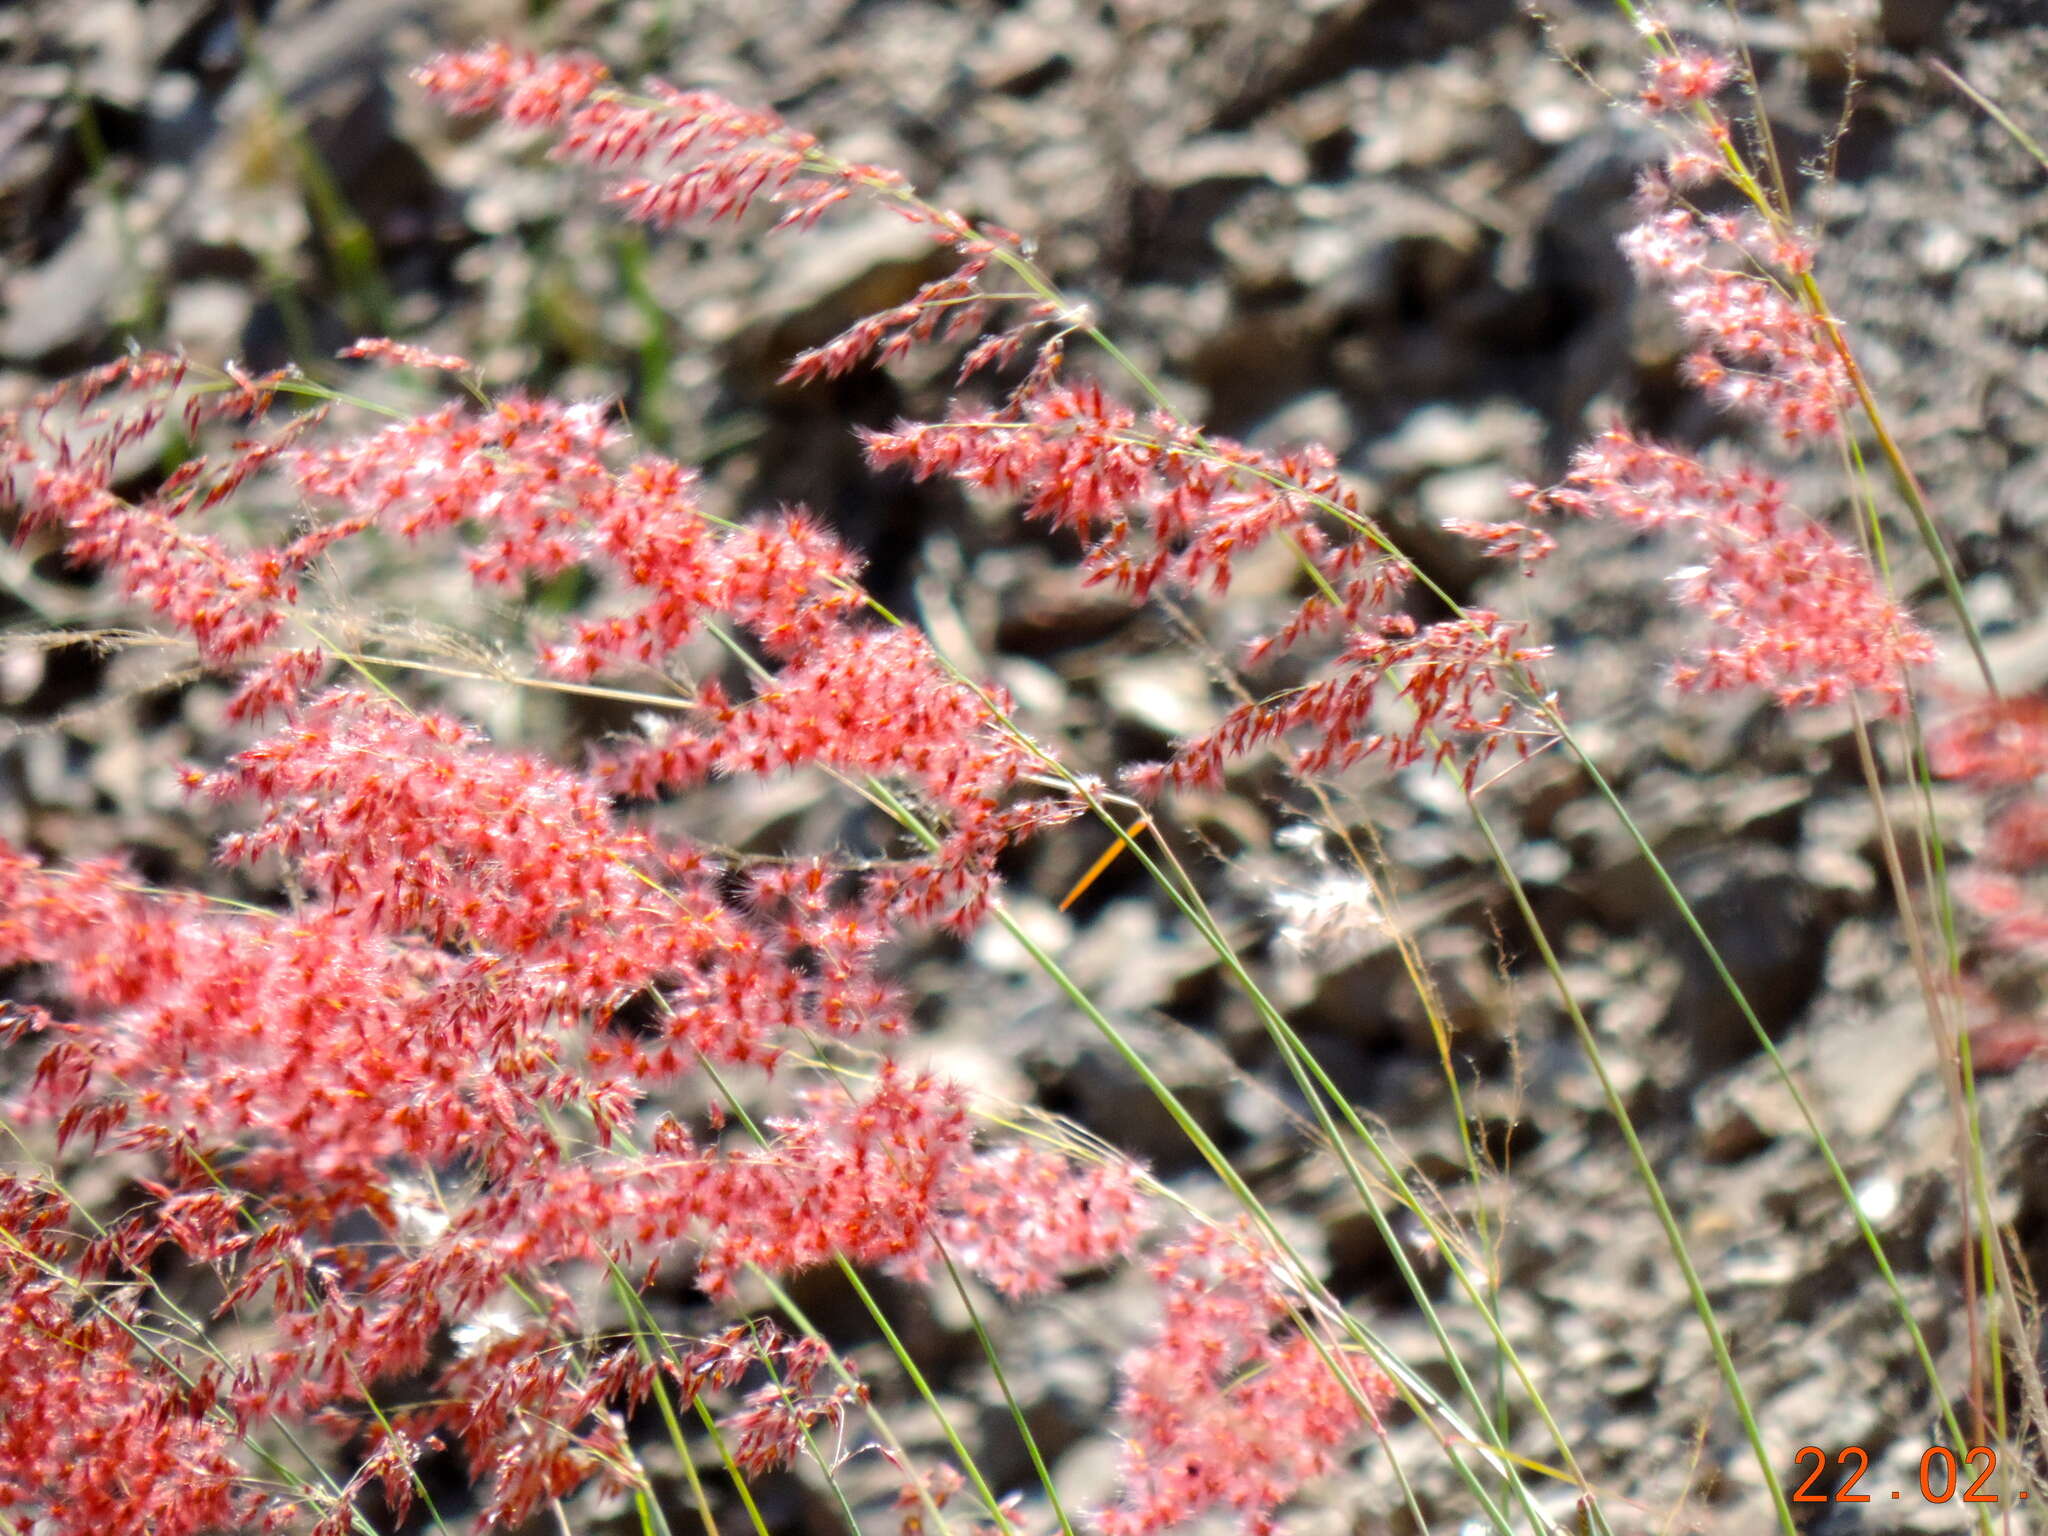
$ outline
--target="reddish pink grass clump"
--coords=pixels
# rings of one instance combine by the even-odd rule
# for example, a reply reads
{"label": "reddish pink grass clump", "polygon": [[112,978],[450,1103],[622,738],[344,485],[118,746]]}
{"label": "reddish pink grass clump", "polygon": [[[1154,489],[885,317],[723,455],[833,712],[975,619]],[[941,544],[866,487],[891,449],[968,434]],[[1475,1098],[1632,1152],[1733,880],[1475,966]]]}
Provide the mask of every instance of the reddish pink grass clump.
{"label": "reddish pink grass clump", "polygon": [[[1151,1222],[1138,1170],[1120,1159],[981,1131],[960,1086],[894,1059],[910,1011],[889,966],[892,945],[922,927],[972,932],[999,899],[998,859],[1019,841],[1082,810],[998,690],[956,673],[922,633],[872,608],[852,554],[801,510],[733,523],[708,515],[687,468],[628,448],[607,403],[519,397],[444,405],[350,436],[319,412],[268,420],[291,375],[196,381],[180,360],[144,354],[52,391],[0,425],[0,448],[26,527],[54,529],[70,557],[105,568],[235,689],[230,717],[265,732],[188,788],[243,817],[219,854],[294,893],[276,911],[146,887],[117,862],[70,865],[0,846],[0,966],[32,967],[45,1005],[6,1013],[8,1040],[34,1063],[5,1112],[148,1169],[143,1195],[103,1227],[44,1173],[8,1174],[0,1271],[0,1510],[51,1535],[354,1527],[371,1488],[402,1518],[430,1450],[459,1450],[486,1526],[515,1526],[584,1483],[644,1488],[625,1418],[655,1398],[709,1412],[742,1472],[784,1466],[865,1407],[866,1388],[823,1342],[751,1323],[651,1341],[630,1298],[668,1267],[729,1304],[745,1282],[844,1261],[919,1280],[955,1269],[1019,1299],[1130,1256]],[[553,130],[563,155],[613,169],[628,214],[655,223],[738,216],[763,199],[803,226],[852,193],[881,197],[960,255],[956,273],[791,366],[802,379],[980,328],[1002,307],[976,286],[1016,241],[916,201],[894,173],[835,161],[771,115],[656,83],[628,96],[592,62],[490,49],[429,64],[420,79],[450,104]],[[1161,1272],[1169,1304],[1156,1342],[1132,1356],[1132,1493],[1104,1522],[1146,1531],[1219,1503],[1256,1528],[1369,1426],[1391,1389],[1357,1361],[1322,1377],[1265,1249],[1193,1236]],[[873,445],[928,472],[1008,451],[987,483],[1038,484],[1039,514],[1087,533],[1091,571],[1132,587],[1224,585],[1234,554],[1285,533],[1338,584],[1339,601],[1297,616],[1296,635],[1360,617],[1396,584],[1390,565],[1338,550],[1313,528],[1314,501],[1345,495],[1324,459],[1271,460],[1191,435],[1127,452],[1113,405],[1060,379],[1055,341],[992,429],[962,453]],[[674,693],[671,722],[578,765],[555,762],[365,683],[376,663],[338,651],[300,591],[309,569],[370,537],[446,549],[459,531],[472,580],[503,592],[580,567],[606,586],[603,607],[535,643],[533,670],[569,680],[659,677]],[[803,769],[873,793],[915,833],[886,858],[745,863],[634,822],[619,803]],[[726,1096],[728,1077],[756,1089],[837,1041],[880,1054],[861,1079],[823,1080],[757,1123]],[[256,490],[306,509],[310,527],[253,549],[202,529],[208,513]],[[126,456],[171,417],[203,447],[225,421],[241,435],[131,496]],[[1200,1421],[1171,1430],[1137,1408],[1159,1360],[1202,1362]],[[211,1273],[228,1329],[164,1310],[143,1276],[172,1262]],[[350,1480],[277,1464],[271,1446],[320,1427],[357,1446]],[[965,372],[1002,365],[1061,313],[1040,304],[969,351]],[[463,358],[373,337],[347,351],[368,362],[465,374]],[[1162,1491],[1152,1458],[1200,1441],[1206,1492]],[[745,664],[700,680],[677,662],[708,636]],[[627,1306],[634,1337],[601,1332],[591,1281]],[[1156,488],[1148,552],[1136,553],[1132,476]],[[657,1100],[685,1083],[710,1107],[686,1121]]]}

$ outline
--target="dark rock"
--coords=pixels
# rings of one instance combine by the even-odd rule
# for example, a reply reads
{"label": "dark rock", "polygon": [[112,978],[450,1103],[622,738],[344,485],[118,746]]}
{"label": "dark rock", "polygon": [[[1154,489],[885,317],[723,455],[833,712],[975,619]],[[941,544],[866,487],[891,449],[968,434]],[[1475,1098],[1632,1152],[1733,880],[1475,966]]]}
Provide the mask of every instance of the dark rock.
{"label": "dark rock", "polygon": [[[1068,1115],[1108,1136],[1121,1149],[1149,1163],[1158,1174],[1169,1174],[1201,1163],[1201,1154],[1159,1098],[1118,1053],[1106,1044],[1088,1043],[1057,1059],[1025,1063],[1038,1082],[1038,1102],[1053,1112]],[[1127,1019],[1120,1026],[1186,1111],[1207,1134],[1228,1142],[1222,1059],[1179,1030],[1156,1029]]]}
{"label": "dark rock", "polygon": [[1894,48],[1913,50],[1930,47],[1939,42],[1956,0],[1879,0],[1879,31],[1885,43]]}
{"label": "dark rock", "polygon": [[[1679,861],[1672,872],[1683,895],[1765,1030],[1778,1038],[1797,1020],[1818,989],[1823,974],[1826,934],[1813,893],[1799,876],[1795,860],[1783,850],[1766,844],[1744,841],[1706,850]],[[1759,1049],[1754,1032],[1698,942],[1676,913],[1659,920],[1671,953],[1680,958],[1684,973],[1660,1028],[1686,1039],[1696,1071],[1711,1072],[1727,1067]]]}

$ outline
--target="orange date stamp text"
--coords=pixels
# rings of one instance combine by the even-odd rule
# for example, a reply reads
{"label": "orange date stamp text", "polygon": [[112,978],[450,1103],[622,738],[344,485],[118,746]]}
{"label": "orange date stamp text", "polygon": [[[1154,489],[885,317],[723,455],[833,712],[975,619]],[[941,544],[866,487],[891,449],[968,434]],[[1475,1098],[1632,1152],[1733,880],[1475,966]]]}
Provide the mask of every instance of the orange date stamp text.
{"label": "orange date stamp text", "polygon": [[[1997,1469],[1997,1451],[1985,1446],[1972,1446],[1961,1459],[1948,1447],[1932,1446],[1920,1457],[1917,1488],[1882,1491],[1875,1493],[1853,1491],[1870,1468],[1870,1456],[1861,1446],[1844,1446],[1831,1457],[1821,1446],[1802,1446],[1794,1455],[1795,1468],[1812,1467],[1790,1496],[1793,1503],[1862,1503],[1880,1499],[1898,1500],[1916,1494],[1927,1502],[1998,1503],[2001,1495],[1986,1489]],[[2015,1501],[2027,1500],[2029,1493],[2023,1489],[2014,1496]]]}

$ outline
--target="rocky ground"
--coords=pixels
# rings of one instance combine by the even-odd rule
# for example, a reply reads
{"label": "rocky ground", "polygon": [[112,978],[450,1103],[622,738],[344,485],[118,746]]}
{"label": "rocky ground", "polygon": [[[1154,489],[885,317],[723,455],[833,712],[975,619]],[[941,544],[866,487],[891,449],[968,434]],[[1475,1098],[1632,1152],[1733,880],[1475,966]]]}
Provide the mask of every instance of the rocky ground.
{"label": "rocky ground", "polygon": [[[1208,671],[1166,619],[1077,586],[1050,549],[1001,509],[868,474],[848,427],[938,407],[943,361],[798,390],[774,384],[781,362],[924,276],[922,240],[886,217],[777,247],[728,236],[646,239],[613,223],[562,169],[445,123],[402,80],[436,43],[508,30],[775,105],[852,156],[900,166],[938,200],[1034,234],[1047,263],[1196,420],[1264,444],[1317,439],[1337,450],[1388,527],[1456,594],[1527,616],[1557,652],[1549,677],[1809,1088],[1950,1382],[1967,1381],[1953,1119],[1883,873],[1879,836],[1846,723],[1669,697],[1659,671],[1690,637],[1661,580],[1682,556],[1586,523],[1533,579],[1482,568],[1437,525],[1505,514],[1510,481],[1547,478],[1602,411],[1690,442],[1725,428],[1678,380],[1679,337],[1614,252],[1633,176],[1657,142],[1627,111],[1636,45],[1613,7],[1565,0],[1537,18],[1511,0],[760,1],[746,6],[486,0],[30,0],[0,22],[0,405],[137,337],[263,368],[387,331],[477,357],[491,383],[616,396],[646,439],[699,464],[736,509],[800,500],[827,514],[868,552],[872,583],[1010,686],[1033,725],[1096,767],[1150,755],[1218,710]],[[1498,1236],[1502,1315],[1586,1467],[1648,1530],[1763,1531],[1771,1517],[1666,1246],[1552,990],[1461,807],[1421,773],[1346,785],[1398,874],[1396,917],[1440,975],[1472,1126],[1501,1172],[1467,1182],[1441,1067],[1386,930],[1322,958],[1292,955],[1274,930],[1320,867],[1276,834],[1293,818],[1275,777],[1185,805],[1201,878],[1339,1082],[1467,1220],[1484,1213]],[[1785,163],[1824,172],[1804,193],[1828,289],[1956,548],[1967,592],[2009,689],[2048,684],[2048,176],[1932,66],[1945,61],[2039,136],[2048,132],[2048,17],[2035,0],[1891,0],[1863,7],[1780,0],[1741,15]],[[1580,772],[1553,752],[1505,777],[1488,801],[1619,1075],[1787,1473],[1799,1446],[1865,1447],[1878,1503],[1810,1507],[1830,1535],[1964,1530],[1960,1507],[1882,1496],[1914,1485],[1936,1412],[1819,1153],[1628,839]],[[1329,1261],[1335,1289],[1410,1359],[1435,1357],[1424,1323],[1340,1173],[1311,1153],[1257,1020],[1131,869],[1116,868],[1067,914],[1054,904],[1102,845],[1073,828],[1017,871],[1016,904]],[[70,855],[125,849],[158,878],[207,879],[204,838],[169,769],[223,750],[219,691],[144,654],[13,645],[1,657],[0,833]],[[1205,1198],[1178,1133],[1035,968],[994,941],[909,961],[930,1003],[925,1051],[992,1091],[1079,1118]],[[1144,1300],[1117,1282],[1011,1323],[1019,1392],[1076,1503],[1102,1495],[1110,1467],[1104,1358],[1126,1343]],[[1983,1015],[2006,1032],[1982,1105],[2007,1217],[2048,1274],[2048,1064],[2027,1056],[2032,977],[1996,971]],[[964,1318],[904,1293],[915,1344],[990,1442],[992,1473],[1030,1480]],[[118,611],[35,542],[0,552],[0,621],[15,631],[92,624]],[[1299,1514],[1300,1530],[1408,1530],[1378,1452]],[[834,837],[834,811],[795,797],[723,804],[716,839],[743,848]],[[563,742],[630,723],[596,709],[549,715],[475,687],[448,696],[499,733]],[[1452,1530],[1463,1497],[1422,1425],[1390,1435],[1428,1513]],[[1226,614],[1193,617],[1218,644],[1250,632],[1285,580],[1252,571]],[[792,1478],[764,1506],[777,1530],[830,1526],[832,1508]],[[454,625],[477,616],[398,570],[382,601]],[[1810,510],[1844,511],[1837,465],[1789,465]],[[1940,812],[1966,855],[1984,807],[1951,793]],[[1726,42],[1730,12],[1705,4],[1664,14]],[[1485,1359],[1479,1325],[1445,1290],[1445,1319]],[[1903,581],[1935,613],[1934,573],[1903,556]]]}

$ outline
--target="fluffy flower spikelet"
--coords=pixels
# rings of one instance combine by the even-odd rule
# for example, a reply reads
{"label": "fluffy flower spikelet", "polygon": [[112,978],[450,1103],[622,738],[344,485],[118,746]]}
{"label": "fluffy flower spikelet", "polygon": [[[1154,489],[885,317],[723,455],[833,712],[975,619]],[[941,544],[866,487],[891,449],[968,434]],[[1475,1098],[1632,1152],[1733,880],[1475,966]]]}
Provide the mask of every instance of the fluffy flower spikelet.
{"label": "fluffy flower spikelet", "polygon": [[[15,1109],[103,1135],[119,1129],[128,1144],[166,1150],[258,1138],[241,1163],[242,1175],[257,1185],[317,1176],[316,1201],[343,1209],[386,1187],[382,1161],[401,1154],[442,1158],[465,1146],[481,1150],[488,1120],[479,1095],[491,1062],[481,1041],[425,1034],[434,982],[452,980],[457,968],[430,955],[381,944],[352,925],[316,917],[302,924],[214,920],[195,905],[134,897],[121,871],[105,865],[51,873],[13,855],[9,915],[0,960],[41,962],[79,999],[108,1007],[96,1028],[81,1020],[55,1030],[58,1042]],[[312,1070],[325,1055],[335,1060],[330,1071]]]}
{"label": "fluffy flower spikelet", "polygon": [[1929,764],[1938,776],[1970,780],[1990,786],[2018,786],[2031,782],[2048,772],[2048,697],[2024,696],[1979,701],[1957,711],[1928,735]]}
{"label": "fluffy flower spikelet", "polygon": [[[1275,701],[1241,704],[1214,730],[1183,743],[1170,763],[1136,780],[1146,790],[1165,782],[1184,787],[1220,785],[1229,763],[1265,745],[1303,737],[1289,764],[1293,773],[1307,779],[1337,774],[1371,756],[1396,769],[1422,760],[1459,761],[1468,788],[1488,758],[1505,742],[1524,743],[1519,727],[1522,680],[1548,649],[1521,644],[1522,626],[1475,608],[1460,618],[1420,627],[1404,616],[1388,616],[1352,633],[1338,659],[1335,675],[1290,691]],[[1384,699],[1405,703],[1407,713],[1398,728],[1375,726],[1375,707]]]}
{"label": "fluffy flower spikelet", "polygon": [[1781,282],[1714,262],[1716,248],[1729,249],[1753,262],[1794,274],[1811,266],[1812,250],[1802,243],[1775,235],[1754,216],[1704,218],[1686,206],[1656,206],[1621,239],[1622,248],[1641,281],[1661,288],[1695,349],[1686,362],[1687,378],[1725,408],[1773,426],[1784,443],[1793,444],[1835,432],[1853,391],[1839,348],[1826,323],[1798,303]]}
{"label": "fluffy flower spikelet", "polygon": [[1126,1255],[1147,1225],[1132,1167],[1111,1163],[1082,1168],[1055,1154],[1013,1148],[979,1149],[959,1087],[929,1074],[910,1074],[891,1064],[864,1097],[837,1086],[804,1095],[803,1114],[773,1121],[769,1146],[729,1152],[701,1143],[676,1121],[657,1128],[654,1156],[531,1168],[474,1203],[386,1286],[412,1296],[441,1294],[458,1279],[463,1293],[486,1297],[521,1266],[607,1261],[630,1264],[687,1241],[698,1245],[698,1284],[723,1296],[748,1265],[788,1276],[841,1256],[921,1280],[944,1251],[1013,1297],[1047,1290],[1064,1274]]}
{"label": "fluffy flower spikelet", "polygon": [[317,529],[291,546],[293,560],[302,562],[375,523],[412,540],[473,521],[488,530],[491,537],[467,558],[477,580],[509,587],[528,576],[550,576],[574,564],[583,552],[581,497],[603,495],[612,478],[602,455],[621,438],[606,403],[594,401],[563,405],[513,396],[479,411],[454,403],[362,438],[292,455],[288,467],[300,491],[317,502],[339,503],[351,516]]}
{"label": "fluffy flower spikelet", "polygon": [[[905,465],[920,479],[943,474],[984,492],[1018,498],[1027,516],[1073,534],[1083,542],[1082,569],[1090,582],[1109,582],[1141,601],[1156,592],[1227,592],[1234,562],[1271,540],[1291,536],[1317,554],[1327,552],[1330,540],[1316,525],[1326,508],[1362,521],[1356,494],[1343,484],[1327,451],[1313,447],[1273,456],[1196,430],[1161,412],[1144,419],[1091,383],[1066,384],[1048,376],[1013,397],[1009,407],[992,415],[959,410],[945,423],[902,423],[889,432],[865,434],[869,458],[877,466]],[[1325,565],[1342,605],[1321,604],[1299,633],[1335,626],[1385,601],[1406,579],[1397,562],[1360,558],[1353,552]]]}
{"label": "fluffy flower spikelet", "polygon": [[1978,700],[1959,708],[1928,735],[1928,757],[1935,774],[1971,784],[1991,802],[1983,843],[1970,867],[1953,881],[1957,896],[1984,921],[1987,939],[1995,947],[2037,956],[2048,952],[2048,905],[2042,901],[2040,874],[2048,864],[2048,796],[2042,793],[2041,780],[2048,772],[2048,698],[2032,695]]}
{"label": "fluffy flower spikelet", "polygon": [[275,635],[284,622],[283,609],[297,597],[290,560],[275,549],[238,550],[192,527],[187,514],[213,509],[268,466],[314,418],[302,418],[267,440],[240,440],[224,458],[191,457],[141,502],[129,502],[109,489],[122,456],[152,440],[175,404],[189,436],[213,419],[255,418],[266,408],[282,373],[255,378],[231,371],[229,388],[212,395],[181,393],[187,372],[182,358],[141,353],[43,393],[20,412],[0,417],[0,505],[18,501],[23,533],[48,525],[56,530],[71,561],[111,569],[128,595],[141,601],[162,620],[193,638],[206,665],[225,670]]}
{"label": "fluffy flower spikelet", "polygon": [[[885,167],[841,161],[769,110],[744,107],[710,91],[681,89],[653,78],[631,94],[609,83],[601,65],[575,54],[538,56],[497,44],[467,53],[442,55],[415,73],[415,81],[460,113],[494,112],[517,125],[545,127],[555,135],[555,156],[606,170],[612,177],[607,194],[631,219],[658,227],[741,218],[758,202],[779,207],[778,228],[806,228],[855,193],[886,194],[889,209],[917,224],[960,258],[955,270],[924,285],[905,302],[864,318],[837,337],[792,359],[783,382],[836,377],[864,363],[892,361],[917,343],[974,336],[1007,303],[985,297],[980,286],[1002,244],[1016,245],[1016,236],[898,195],[906,186],[900,174]],[[1015,357],[1028,335],[1060,319],[1053,305],[1027,301],[1020,318],[986,336],[962,363],[962,378]]]}
{"label": "fluffy flower spikelet", "polygon": [[181,1362],[147,1340],[156,1324],[133,1290],[90,1291],[66,1272],[78,1255],[65,1229],[80,1219],[67,1200],[39,1180],[0,1168],[0,1228],[9,1238],[0,1249],[0,1444],[0,1506],[11,1521],[56,1536],[181,1536],[248,1527],[266,1511],[231,1454],[236,1440],[231,1419],[214,1409],[219,1383],[201,1366],[180,1377]]}
{"label": "fluffy flower spikelet", "polygon": [[[1806,301],[1800,280],[1813,268],[1814,244],[1783,222],[1756,212],[1705,215],[1674,194],[1723,175],[1731,129],[1723,118],[1709,110],[1705,128],[1683,141],[1662,169],[1643,176],[1637,199],[1639,222],[1621,237],[1621,248],[1640,281],[1663,292],[1694,348],[1684,367],[1689,380],[1726,409],[1772,426],[1786,444],[1796,444],[1837,431],[1854,391],[1841,345],[1829,322]],[[1683,49],[1651,61],[1642,98],[1654,111],[1675,112],[1702,105],[1726,87],[1735,70],[1725,58]]]}
{"label": "fluffy flower spikelet", "polygon": [[1012,1297],[1050,1289],[1062,1275],[1126,1255],[1147,1224],[1130,1167],[1111,1162],[1081,1169],[1055,1154],[1019,1147],[977,1151],[959,1089],[928,1074],[913,1075],[890,1065],[869,1095],[857,1099],[838,1087],[807,1094],[805,1116],[777,1122],[778,1139],[764,1152],[695,1158],[690,1202],[717,1215],[699,1281],[715,1288],[748,1263],[786,1274],[821,1262],[836,1252],[922,1279],[943,1249]]}
{"label": "fluffy flower spikelet", "polygon": [[1338,1454],[1370,1428],[1394,1396],[1392,1384],[1375,1368],[1343,1347],[1316,1343],[1291,1322],[1297,1299],[1267,1245],[1246,1226],[1233,1229],[1192,1228],[1162,1251],[1151,1268],[1164,1297],[1158,1337],[1124,1357],[1118,1409],[1124,1432],[1122,1501],[1098,1517],[1106,1536],[1150,1536],[1216,1508],[1234,1511],[1246,1532],[1269,1533],[1276,1513],[1305,1483],[1334,1471]]}
{"label": "fluffy flower spikelet", "polygon": [[415,79],[456,113],[469,114],[498,111],[509,120],[524,125],[552,125],[582,104],[609,76],[603,64],[582,55],[539,56],[497,42],[467,53],[439,55],[415,72]]}
{"label": "fluffy flower spikelet", "polygon": [[[1305,777],[1337,773],[1376,753],[1397,767],[1434,751],[1445,758],[1461,753],[1468,784],[1489,755],[1507,740],[1524,745],[1514,728],[1517,696],[1540,649],[1519,645],[1516,628],[1483,611],[1422,629],[1385,609],[1410,580],[1407,566],[1384,552],[1327,451],[1312,446],[1276,456],[1201,433],[1161,411],[1145,419],[1091,383],[1065,384],[1048,374],[1035,377],[993,416],[960,410],[942,424],[907,424],[866,437],[872,463],[907,466],[920,478],[945,474],[981,491],[1018,498],[1026,515],[1070,532],[1082,541],[1085,580],[1111,583],[1138,601],[1160,594],[1226,593],[1235,561],[1275,539],[1290,542],[1315,572],[1315,588],[1274,632],[1253,643],[1248,658],[1255,666],[1333,630],[1347,635],[1333,678],[1297,691],[1283,703],[1242,706],[1214,731],[1183,745],[1170,765],[1135,770],[1129,779],[1144,794],[1164,784],[1216,784],[1230,761],[1297,732],[1308,738],[1291,765]],[[1399,729],[1381,730],[1367,721],[1382,694],[1404,698],[1412,710]],[[1515,552],[1535,559],[1542,536],[1525,529]],[[1334,540],[1326,528],[1334,517],[1353,535]]]}
{"label": "fluffy flower spikelet", "polygon": [[343,358],[373,360],[400,366],[434,371],[465,372],[475,367],[468,359],[454,354],[438,353],[424,347],[384,338],[365,337],[341,350],[338,355]]}
{"label": "fluffy flower spikelet", "polygon": [[1702,611],[1724,640],[1675,668],[1672,681],[1681,689],[1704,692],[1764,688],[1789,708],[1837,703],[1855,690],[1869,691],[1886,709],[1904,706],[1909,671],[1934,659],[1932,639],[1888,594],[1866,558],[1785,502],[1781,484],[1748,468],[1720,473],[1679,452],[1651,444],[1616,427],[1581,449],[1565,482],[1547,491],[1526,491],[1532,509],[1612,516],[1643,528],[1679,526],[1704,548],[1705,563],[1678,571],[1671,580],[1678,601]]}
{"label": "fluffy flower spikelet", "polygon": [[635,176],[612,190],[637,218],[664,224],[699,215],[712,218],[737,216],[758,196],[779,197],[816,143],[768,110],[744,108],[710,92],[679,90],[663,81],[649,80],[637,96],[611,85],[604,66],[581,54],[537,55],[496,42],[468,53],[439,55],[415,72],[414,80],[458,114],[494,112],[515,124],[554,129],[560,157],[620,170],[683,166],[659,180]]}
{"label": "fluffy flower spikelet", "polygon": [[1725,58],[1696,49],[1684,48],[1653,59],[1647,67],[1640,99],[1650,111],[1660,113],[1675,112],[1710,101],[1725,89],[1736,73],[1733,63]]}

